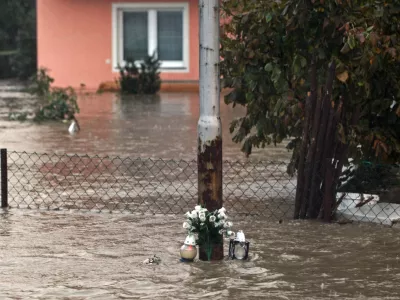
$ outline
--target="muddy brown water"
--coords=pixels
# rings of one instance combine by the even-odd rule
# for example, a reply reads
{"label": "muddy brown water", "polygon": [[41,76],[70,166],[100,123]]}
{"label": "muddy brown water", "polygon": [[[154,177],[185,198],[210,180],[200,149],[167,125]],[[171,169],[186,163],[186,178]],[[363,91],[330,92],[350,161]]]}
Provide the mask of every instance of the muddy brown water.
{"label": "muddy brown water", "polygon": [[[48,212],[17,210],[0,214],[0,299],[239,299],[400,299],[399,279],[400,275],[399,231],[381,226],[324,224],[296,221],[279,223],[248,218],[232,220],[236,229],[243,229],[251,244],[249,262],[225,260],[211,263],[198,261],[188,264],[179,262],[178,250],[185,236],[182,226],[183,216],[146,216],[105,214]],[[161,265],[143,265],[143,261],[155,254],[161,258]]]}
{"label": "muddy brown water", "polygon": [[[120,96],[112,93],[98,94],[82,94],[79,98],[80,113],[77,117],[82,131],[72,137],[68,132],[68,124],[50,122],[39,125],[28,122],[9,122],[5,120],[9,112],[16,112],[21,111],[32,112],[35,103],[32,99],[14,98],[9,92],[0,98],[0,134],[1,146],[17,151],[83,154],[116,155],[126,157],[146,157],[184,159],[188,160],[196,158],[197,148],[197,125],[199,113],[199,99],[197,93],[162,93],[154,97],[144,97]],[[234,118],[242,116],[245,110],[241,107],[233,108],[224,104],[221,96],[221,115],[223,130],[223,158],[227,160],[246,160],[238,145],[233,143],[229,131],[229,124]],[[285,143],[276,147],[272,145],[266,149],[255,149],[251,160],[287,160],[291,154],[285,149]]]}
{"label": "muddy brown water", "polygon": [[[235,230],[243,229],[251,243],[250,261],[225,261],[211,263],[197,261],[191,264],[179,263],[178,251],[185,236],[182,226],[183,215],[149,215],[92,213],[12,209],[8,211],[0,211],[0,299],[227,299],[232,298],[251,299],[400,299],[400,236],[398,230],[369,224],[326,224],[285,220],[280,225],[275,219],[233,216]],[[113,155],[125,157],[177,158],[190,160],[196,157],[196,132],[198,113],[198,96],[194,94],[161,94],[159,98],[134,100],[110,94],[84,96],[80,98],[81,113],[78,118],[83,129],[78,135],[70,136],[67,131],[68,124],[50,123],[39,125],[28,122],[9,122],[4,120],[10,111],[32,110],[35,102],[30,98],[24,103],[12,98],[0,99],[0,132],[1,146],[16,151]],[[224,159],[246,161],[238,146],[231,142],[228,127],[230,120],[243,114],[243,110],[222,105],[221,110],[224,132]],[[289,155],[283,145],[253,152],[252,160],[287,160]],[[155,254],[162,258],[161,265],[143,265],[142,261]],[[36,197],[45,201],[41,195],[42,191],[37,191]],[[71,182],[77,186],[81,182]]]}

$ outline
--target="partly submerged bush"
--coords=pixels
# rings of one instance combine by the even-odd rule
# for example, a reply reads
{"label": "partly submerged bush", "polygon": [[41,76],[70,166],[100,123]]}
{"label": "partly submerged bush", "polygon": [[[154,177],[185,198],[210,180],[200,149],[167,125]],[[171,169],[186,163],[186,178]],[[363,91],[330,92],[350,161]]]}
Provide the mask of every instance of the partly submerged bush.
{"label": "partly submerged bush", "polygon": [[391,190],[396,188],[400,188],[400,165],[394,164],[382,164],[363,161],[356,165],[350,164],[342,173],[339,186],[337,190],[341,192],[366,193],[380,193]]}
{"label": "partly submerged bush", "polygon": [[50,92],[51,85],[54,81],[54,79],[47,74],[48,70],[44,68],[40,68],[37,73],[33,76],[31,78],[31,84],[29,88],[29,92],[40,97],[44,97],[51,93]]}
{"label": "partly submerged bush", "polygon": [[10,112],[8,116],[8,119],[11,121],[23,121],[27,120],[28,116],[28,113],[26,112]]}
{"label": "partly submerged bush", "polygon": [[124,67],[118,66],[120,73],[119,83],[120,87],[122,93],[133,94],[153,94],[157,93],[160,89],[161,82],[160,78],[160,74],[159,70],[160,64],[159,60],[155,57],[155,53],[151,56],[148,56],[144,58],[143,62],[140,63],[139,69],[132,59],[128,59]]}
{"label": "partly submerged bush", "polygon": [[39,109],[36,113],[35,119],[36,121],[53,120],[69,120],[73,119],[75,114],[79,112],[79,108],[77,102],[77,97],[76,93],[74,89],[70,87],[66,88],[56,88],[52,90],[48,96],[48,104],[41,107]]}
{"label": "partly submerged bush", "polygon": [[153,94],[157,93],[160,89],[161,84],[159,68],[160,64],[159,60],[154,57],[154,56],[147,56],[141,64],[140,72],[139,77],[139,84],[142,93],[147,94]]}
{"label": "partly submerged bush", "polygon": [[118,66],[118,67],[120,74],[119,82],[120,88],[122,93],[131,94],[138,94],[139,92],[139,71],[135,64],[133,62],[129,61],[125,64],[125,66],[124,67]]}
{"label": "partly submerged bush", "polygon": [[68,120],[73,119],[75,114],[80,112],[77,102],[77,95],[75,91],[72,87],[64,88],[57,88],[51,89],[51,85],[54,81],[54,79],[48,75],[46,69],[41,68],[33,79],[32,84],[29,90],[32,94],[39,96],[44,103],[36,112],[34,120],[36,121],[53,120]]}

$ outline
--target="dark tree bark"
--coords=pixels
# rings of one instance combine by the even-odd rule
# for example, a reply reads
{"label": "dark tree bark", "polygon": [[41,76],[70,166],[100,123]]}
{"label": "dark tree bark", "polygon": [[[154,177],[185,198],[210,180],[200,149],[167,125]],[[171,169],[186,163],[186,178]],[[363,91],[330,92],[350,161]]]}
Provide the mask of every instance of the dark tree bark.
{"label": "dark tree bark", "polygon": [[[315,94],[316,101],[314,114],[314,118],[312,123],[311,132],[311,136],[310,145],[309,145],[305,164],[303,178],[304,176],[304,183],[303,192],[301,196],[301,205],[300,210],[299,217],[303,219],[306,217],[306,213],[308,208],[308,201],[309,189],[311,178],[311,172],[313,168],[313,157],[315,152],[316,146],[316,141],[318,133],[319,126],[321,114],[322,102],[318,97],[319,96]],[[316,76],[315,74],[315,78],[316,79],[312,78],[312,83],[317,83]],[[315,86],[315,92],[317,89],[315,84]],[[297,176],[301,176],[300,174]]]}
{"label": "dark tree bark", "polygon": [[306,100],[305,113],[305,117],[302,138],[302,142],[299,155],[298,171],[296,192],[295,207],[294,218],[298,220],[303,197],[304,190],[304,185],[305,179],[304,172],[305,160],[309,142],[310,125],[313,119],[312,116],[313,109],[316,105],[317,93],[317,81],[316,66],[314,58],[311,63],[310,73],[310,77],[312,80],[311,90],[308,95]]}
{"label": "dark tree bark", "polygon": [[321,188],[322,176],[321,172],[322,166],[326,161],[322,156],[324,152],[325,144],[325,136],[330,133],[327,129],[329,122],[330,113],[332,109],[331,105],[332,99],[333,84],[335,76],[336,68],[335,62],[332,62],[329,68],[328,73],[327,79],[325,87],[325,94],[323,98],[322,116],[321,119],[320,127],[317,138],[315,155],[311,178],[311,184],[309,200],[309,204],[307,212],[307,216],[312,219],[317,218],[320,210],[320,204],[317,199],[322,197],[322,192]]}

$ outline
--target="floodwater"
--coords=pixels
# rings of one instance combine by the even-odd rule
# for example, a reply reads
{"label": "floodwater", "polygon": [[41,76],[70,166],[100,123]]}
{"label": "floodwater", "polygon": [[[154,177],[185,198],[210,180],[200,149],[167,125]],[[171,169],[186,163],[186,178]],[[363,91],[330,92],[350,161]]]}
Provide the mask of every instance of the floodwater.
{"label": "floodwater", "polygon": [[[249,261],[196,262],[191,264],[179,263],[178,251],[185,237],[182,225],[183,215],[150,215],[95,213],[9,209],[0,211],[0,299],[237,299],[400,299],[400,237],[398,229],[364,224],[326,224],[285,220],[280,224],[275,219],[232,216],[235,230],[243,229],[251,243]],[[68,124],[58,123],[34,124],[30,122],[6,122],[8,112],[33,111],[35,100],[22,97],[15,99],[15,92],[3,92],[0,101],[0,133],[1,147],[14,151],[107,155],[136,158],[169,158],[190,160],[196,157],[197,142],[198,94],[160,94],[159,98],[135,99],[110,94],[94,95],[82,95],[79,100],[81,112],[77,117],[83,130],[73,137],[67,133]],[[118,182],[124,182],[123,189],[115,192],[112,183],[94,173],[70,178],[52,165],[52,157],[47,156],[41,160],[29,160],[33,165],[10,163],[14,156],[9,156],[9,175],[19,174],[14,186],[20,188],[9,192],[37,203],[56,200],[63,204],[78,204],[84,207],[95,198],[104,200],[105,210],[116,199],[128,198],[151,201],[167,194],[174,202],[188,199],[192,208],[196,197],[196,179],[191,172],[187,183],[176,177],[176,186],[185,188],[187,195],[174,186],[163,186],[154,171],[150,180],[145,186],[154,199],[142,196],[143,187],[136,177],[112,173]],[[230,181],[225,182],[225,195],[232,195],[257,209],[269,209],[268,203],[260,208],[253,198],[261,200],[275,191],[277,197],[285,199],[293,192],[294,184],[287,179],[290,189],[277,190],[278,180],[272,177],[269,169],[251,167],[251,174],[246,170],[241,174],[232,169]],[[243,109],[230,107],[221,104],[224,146],[224,158],[228,160],[246,160],[237,144],[232,143],[228,128],[230,120],[243,114]],[[284,145],[255,151],[250,160],[287,160],[289,156]],[[155,254],[163,259],[160,265],[146,265],[141,262]],[[33,182],[36,165],[44,174]],[[50,175],[49,187],[44,187],[40,179]],[[284,171],[280,165],[273,166],[274,176]],[[71,161],[73,171],[85,167]],[[247,182],[257,180],[257,188],[253,190]],[[236,208],[228,203],[228,212]],[[75,192],[77,188],[83,189],[84,194]],[[243,178],[235,182],[238,174]],[[75,193],[69,193],[71,187]]]}
{"label": "floodwater", "polygon": [[[243,229],[250,244],[250,261],[236,261],[226,260],[212,263],[199,261],[189,264],[179,262],[179,249],[185,236],[182,226],[183,216],[147,216],[104,214],[47,212],[20,210],[14,210],[0,215],[0,299],[251,299],[400,299],[400,270],[399,231],[381,226],[324,224],[301,221],[284,222],[280,224],[251,218],[233,219],[235,229]],[[142,262],[155,254],[161,258],[160,265],[146,265]]]}
{"label": "floodwater", "polygon": [[[77,117],[81,127],[81,131],[72,137],[68,132],[68,124],[54,122],[38,125],[31,122],[9,122],[5,120],[9,112],[26,111],[33,111],[33,99],[14,99],[11,93],[8,97],[0,97],[0,134],[1,146],[16,151],[82,154],[92,154],[131,157],[175,158],[190,160],[196,158],[197,148],[197,125],[199,114],[199,98],[197,93],[162,93],[154,97],[122,96],[110,93],[100,94],[88,94],[82,93],[79,98],[80,113]],[[223,128],[223,142],[224,160],[247,160],[240,150],[240,146],[232,142],[232,137],[229,131],[229,125],[233,118],[244,116],[244,109],[240,107],[233,108],[224,104],[221,95],[221,116]],[[271,146],[266,149],[255,149],[251,159],[256,160],[285,160],[291,156],[283,144],[276,146]]]}

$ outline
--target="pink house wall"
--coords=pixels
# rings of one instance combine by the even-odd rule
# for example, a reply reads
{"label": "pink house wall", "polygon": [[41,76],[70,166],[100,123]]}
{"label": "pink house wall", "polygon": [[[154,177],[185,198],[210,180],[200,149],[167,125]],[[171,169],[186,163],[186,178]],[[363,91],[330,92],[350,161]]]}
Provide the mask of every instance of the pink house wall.
{"label": "pink house wall", "polygon": [[112,70],[112,3],[135,2],[156,2],[160,3],[171,2],[185,2],[189,4],[189,70],[181,73],[163,72],[160,77],[166,81],[197,81],[199,77],[199,68],[198,63],[199,57],[198,22],[198,0],[117,0],[37,0],[38,66],[48,68],[51,76],[55,79],[55,86],[68,86],[79,87],[82,82],[90,89],[97,89],[101,82],[114,81],[118,74]]}

